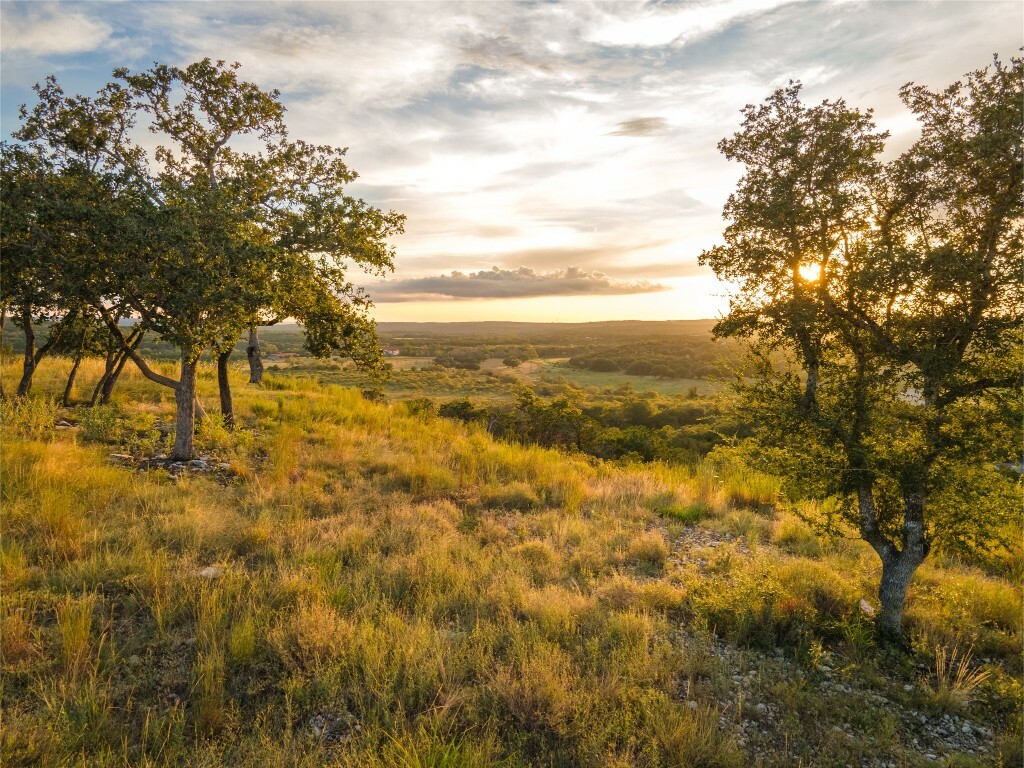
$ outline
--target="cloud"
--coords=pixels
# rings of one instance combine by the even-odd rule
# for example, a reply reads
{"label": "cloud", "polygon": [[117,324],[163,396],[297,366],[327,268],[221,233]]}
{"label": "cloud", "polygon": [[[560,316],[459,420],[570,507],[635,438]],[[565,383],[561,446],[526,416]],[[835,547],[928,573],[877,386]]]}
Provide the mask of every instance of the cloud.
{"label": "cloud", "polygon": [[[970,3],[789,2],[785,0],[652,0],[648,2],[492,3],[457,0],[442,3],[96,2],[44,3],[2,0],[3,120],[5,132],[17,126],[17,104],[35,100],[29,86],[53,71],[68,92],[90,93],[107,81],[113,67],[149,68],[154,60],[182,66],[203,56],[242,61],[244,78],[281,91],[291,136],[350,148],[348,162],[361,175],[349,193],[409,215],[405,234],[395,240],[397,273],[374,296],[424,288],[415,279],[445,280],[451,290],[494,287],[499,281],[470,276],[500,270],[537,269],[535,280],[506,280],[522,289],[552,284],[550,272],[569,263],[618,287],[645,279],[674,287],[706,279],[707,271],[696,266],[697,255],[721,239],[722,207],[743,170],[716,151],[716,143],[739,128],[742,105],[759,102],[791,78],[803,79],[808,103],[841,96],[859,108],[874,107],[880,126],[893,130],[892,152],[906,147],[917,126],[898,99],[898,87],[910,79],[938,89],[1001,51],[1004,57],[1016,50],[1024,11],[1019,0],[985,2],[985,14]],[[645,316],[711,311],[676,293],[609,295],[594,278],[581,280],[592,296],[561,303],[592,306],[599,317],[629,311]],[[452,301],[449,311],[437,297],[472,298],[464,294],[413,292],[428,299],[388,305],[391,313],[487,313],[486,302]],[[559,303],[562,292],[531,300],[493,304],[513,312]]]}
{"label": "cloud", "polygon": [[619,122],[617,130],[610,132],[611,136],[621,136],[640,137],[664,134],[668,132],[669,126],[668,121],[662,117],[641,117]]}
{"label": "cloud", "polygon": [[21,4],[17,3],[4,3],[2,9],[3,47],[9,53],[26,53],[36,56],[77,53],[94,50],[107,42],[112,31],[109,25],[84,13],[68,12],[67,8],[48,3]]}
{"label": "cloud", "polygon": [[511,270],[494,268],[469,274],[453,270],[452,274],[385,282],[369,287],[374,300],[382,303],[421,300],[523,298],[556,296],[621,295],[658,292],[668,289],[664,286],[646,281],[628,282],[613,281],[604,273],[572,267],[543,274],[527,267]]}
{"label": "cloud", "polygon": [[650,47],[685,44],[712,34],[746,18],[769,11],[788,0],[722,0],[718,2],[660,6],[655,4],[639,14],[627,6],[621,7],[631,12],[623,16],[609,13],[601,24],[587,35],[590,41],[612,46],[637,47]]}

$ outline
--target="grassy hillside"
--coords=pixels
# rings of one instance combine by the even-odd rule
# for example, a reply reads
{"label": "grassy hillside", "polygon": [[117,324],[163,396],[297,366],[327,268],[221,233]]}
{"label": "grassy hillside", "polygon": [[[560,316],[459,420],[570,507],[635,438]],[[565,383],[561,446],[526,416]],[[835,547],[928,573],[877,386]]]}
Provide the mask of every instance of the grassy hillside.
{"label": "grassy hillside", "polygon": [[[263,389],[247,386],[241,369],[233,372],[240,429],[233,434],[208,421],[197,438],[206,468],[140,471],[141,459],[165,451],[173,418],[171,395],[128,372],[111,408],[62,411],[46,398],[62,389],[66,361],[44,362],[32,400],[3,407],[2,541],[2,725],[0,759],[3,765],[176,766],[572,766],[1021,765],[1021,589],[1009,580],[934,558],[918,572],[907,611],[916,649],[910,657],[877,648],[860,600],[873,603],[879,564],[856,539],[819,540],[779,498],[776,480],[713,466],[621,468],[541,449],[495,443],[482,430],[361,399],[356,391],[270,374]],[[205,370],[200,381],[204,402],[216,403],[213,371]]]}

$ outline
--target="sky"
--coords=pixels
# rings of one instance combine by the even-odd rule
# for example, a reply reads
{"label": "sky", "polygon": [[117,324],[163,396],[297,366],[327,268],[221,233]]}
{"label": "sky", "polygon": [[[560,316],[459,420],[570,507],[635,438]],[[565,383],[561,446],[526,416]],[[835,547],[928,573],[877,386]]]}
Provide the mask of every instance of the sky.
{"label": "sky", "polygon": [[716,151],[717,142],[738,130],[743,105],[758,102],[792,79],[803,82],[805,102],[844,97],[850,106],[874,109],[878,126],[892,132],[886,152],[895,155],[915,140],[917,124],[898,99],[899,88],[910,80],[937,89],[990,62],[992,55],[1014,56],[1024,40],[1024,2],[929,2],[737,0],[714,2],[237,2],[4,2],[0,2],[0,125],[5,136],[18,127],[18,105],[34,101],[31,86],[53,73],[67,92],[92,93],[108,81],[115,66],[141,71],[156,62],[183,66],[204,57],[241,62],[243,78],[280,92],[291,137],[348,147],[349,166],[360,174],[348,192],[407,216],[405,234],[395,238],[395,272],[383,280],[353,272],[375,300],[378,321],[516,321],[571,322],[626,319],[659,320],[719,317],[727,308],[729,287],[697,263],[700,252],[719,242],[724,224],[720,211],[743,170]]}

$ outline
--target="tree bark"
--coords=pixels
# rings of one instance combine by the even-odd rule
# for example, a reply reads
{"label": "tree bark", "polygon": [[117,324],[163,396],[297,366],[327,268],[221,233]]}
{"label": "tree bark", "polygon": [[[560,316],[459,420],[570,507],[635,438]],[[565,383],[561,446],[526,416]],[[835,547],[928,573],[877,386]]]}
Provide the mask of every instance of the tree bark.
{"label": "tree bark", "polygon": [[109,312],[101,309],[101,314],[105,323],[113,336],[118,342],[122,350],[136,365],[142,374],[151,381],[173,389],[177,389],[179,382],[157,373],[151,369],[145,361],[124,338],[116,322]]}
{"label": "tree bark", "polygon": [[[4,347],[4,332],[5,332],[7,316],[6,305],[0,308],[0,363],[2,363],[5,352]],[[0,375],[0,401],[6,401],[7,397],[3,386],[2,377]]]}
{"label": "tree bark", "polygon": [[70,408],[72,404],[72,393],[77,373],[84,354],[84,350],[79,350],[74,359],[73,365],[68,377],[62,400],[63,407]]}
{"label": "tree bark", "polygon": [[119,358],[120,352],[113,350],[108,350],[105,357],[104,371],[94,388],[93,393],[89,402],[89,407],[94,407],[99,400],[100,395],[116,364]]}
{"label": "tree bark", "polygon": [[22,324],[25,340],[25,346],[23,360],[23,373],[17,389],[17,397],[27,396],[31,388],[34,372],[36,367],[35,352],[35,338],[31,315],[27,311],[23,313]]}
{"label": "tree bark", "polygon": [[861,497],[862,523],[862,536],[872,545],[882,562],[882,573],[878,593],[880,605],[876,626],[880,640],[901,645],[905,643],[902,620],[906,595],[914,573],[927,556],[929,547],[923,526],[925,495],[919,491],[904,495],[904,520],[902,540],[902,548],[898,549],[878,531],[872,508],[872,523],[869,535],[865,535],[865,498]]}
{"label": "tree bark", "polygon": [[194,434],[196,411],[196,397],[197,361],[190,359],[187,354],[183,352],[181,358],[180,378],[175,387],[176,415],[176,422],[175,443],[170,458],[177,461],[186,461],[194,457]]}
{"label": "tree bark", "polygon": [[[55,331],[52,325],[46,342],[42,347],[36,348],[34,331],[32,327],[32,315],[27,309],[23,314],[23,327],[25,335],[25,345],[23,375],[19,385],[17,393],[19,397],[26,396],[30,391],[35,370],[42,359],[61,338],[65,325],[59,326],[60,330]],[[65,316],[65,320],[69,320],[70,316]]]}
{"label": "tree bark", "polygon": [[912,578],[920,561],[917,562],[905,552],[901,552],[897,555],[883,560],[882,574],[879,589],[880,610],[876,622],[877,629],[881,639],[888,642],[902,643],[903,639],[902,619],[906,595]]}
{"label": "tree bark", "polygon": [[217,360],[217,367],[221,414],[226,428],[231,429],[234,427],[234,418],[229,376],[228,365],[229,360],[234,348],[229,348],[228,350],[219,354]]}
{"label": "tree bark", "polygon": [[[129,358],[129,354],[123,350],[117,358],[115,366],[107,377],[103,385],[100,404],[108,404],[111,398],[113,389],[122,373]],[[129,336],[128,346],[133,350],[137,350],[144,336],[144,332],[140,331],[133,331],[133,334]]]}
{"label": "tree bark", "polygon": [[249,383],[254,384],[259,384],[261,383],[264,370],[263,367],[257,327],[252,325],[249,330],[249,336],[247,348],[246,350],[250,369],[250,378]]}

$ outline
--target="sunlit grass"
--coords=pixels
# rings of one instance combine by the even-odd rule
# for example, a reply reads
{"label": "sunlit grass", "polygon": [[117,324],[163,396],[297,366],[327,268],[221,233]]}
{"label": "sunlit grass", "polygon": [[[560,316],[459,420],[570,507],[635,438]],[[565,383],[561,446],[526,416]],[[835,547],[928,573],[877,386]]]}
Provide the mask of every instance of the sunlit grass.
{"label": "sunlit grass", "polygon": [[[32,400],[6,407],[0,513],[0,640],[5,672],[0,758],[10,765],[643,765],[744,765],[758,759],[742,749],[732,728],[739,707],[724,654],[755,661],[779,650],[800,663],[830,651],[884,679],[858,601],[873,598],[877,561],[861,543],[826,541],[781,505],[775,480],[711,465],[622,467],[544,449],[494,442],[480,427],[410,415],[406,408],[363,400],[356,391],[274,374],[265,388],[248,387],[242,370],[233,371],[238,430],[208,423],[197,433],[198,448],[231,465],[228,471],[172,479],[163,471],[137,472],[110,462],[109,453],[159,450],[166,444],[145,434],[174,419],[171,394],[129,374],[107,410],[61,409],[48,397],[62,389],[65,362],[43,363]],[[928,691],[965,690],[956,671],[964,653],[951,651],[941,675],[931,660],[936,648],[975,648],[965,674],[994,669],[956,705],[976,719],[990,716],[980,706],[1015,707],[1011,677],[1021,636],[1019,585],[974,569],[935,563],[923,567],[911,594],[907,620],[929,662]],[[785,725],[800,738],[838,750],[844,763],[892,752],[866,740],[842,746],[829,734],[839,715],[820,703],[820,721]],[[805,707],[818,697],[778,676],[765,685]],[[200,379],[201,398],[213,410],[216,382],[208,369]],[[705,549],[687,544],[694,531],[721,542]],[[83,364],[80,399],[100,370]]]}

